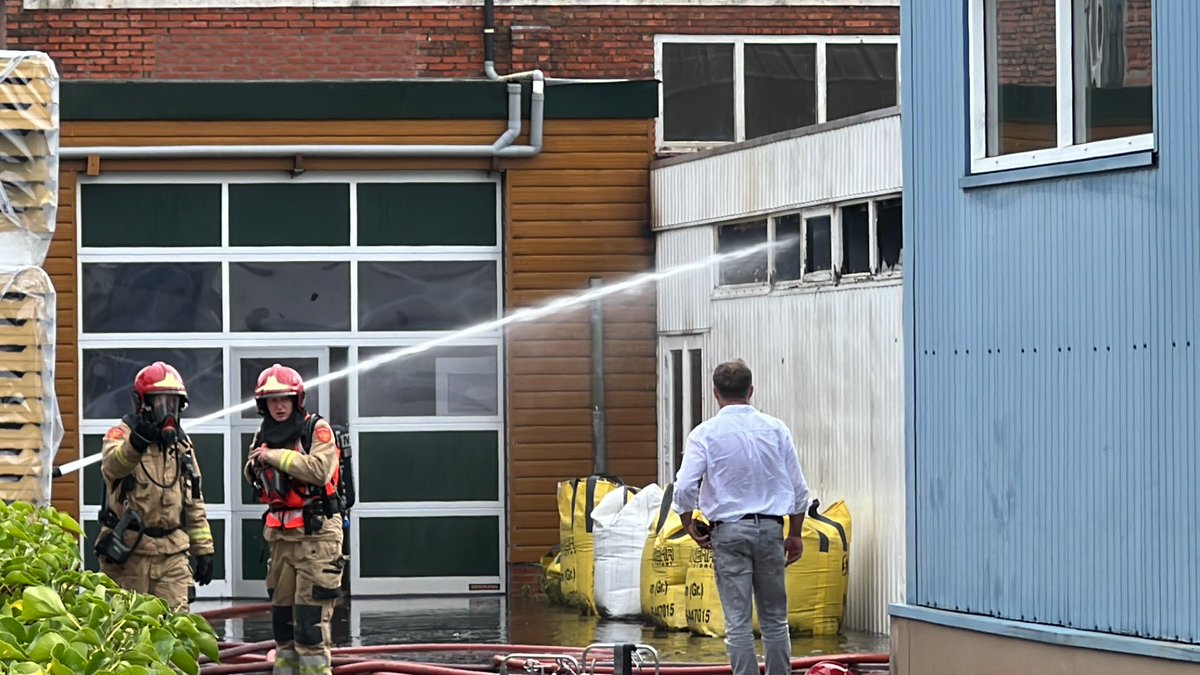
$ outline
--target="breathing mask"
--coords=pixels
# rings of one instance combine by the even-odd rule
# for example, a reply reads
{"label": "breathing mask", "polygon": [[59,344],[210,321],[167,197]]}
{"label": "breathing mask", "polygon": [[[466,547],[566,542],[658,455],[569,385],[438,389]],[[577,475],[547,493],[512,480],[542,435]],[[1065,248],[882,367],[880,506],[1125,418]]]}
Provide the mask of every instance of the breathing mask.
{"label": "breathing mask", "polygon": [[153,424],[160,429],[163,442],[166,446],[174,445],[178,439],[178,423],[182,407],[182,397],[172,394],[153,394],[147,396],[146,405],[148,409],[148,415]]}

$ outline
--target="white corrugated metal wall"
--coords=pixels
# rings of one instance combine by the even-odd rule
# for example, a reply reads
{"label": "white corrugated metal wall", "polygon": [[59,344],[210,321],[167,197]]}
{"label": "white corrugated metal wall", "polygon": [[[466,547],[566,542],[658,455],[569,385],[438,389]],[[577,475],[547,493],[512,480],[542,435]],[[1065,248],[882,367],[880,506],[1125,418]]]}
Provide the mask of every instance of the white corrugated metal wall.
{"label": "white corrugated metal wall", "polygon": [[[755,370],[756,406],[784,420],[793,429],[803,467],[816,497],[826,504],[845,498],[852,513],[851,575],[846,627],[883,633],[888,631],[887,605],[903,599],[905,564],[904,497],[902,288],[899,279],[785,290],[739,297],[714,297],[715,272],[668,279],[659,286],[659,338],[695,333],[702,345],[705,372],[721,361],[741,357]],[[704,156],[656,163],[651,175],[659,270],[712,254],[716,248],[713,222],[900,191],[900,120],[894,110],[795,132],[788,138]],[[671,386],[667,370],[660,371],[660,425],[670,424],[665,402]],[[705,400],[705,416],[715,413],[715,401]]]}

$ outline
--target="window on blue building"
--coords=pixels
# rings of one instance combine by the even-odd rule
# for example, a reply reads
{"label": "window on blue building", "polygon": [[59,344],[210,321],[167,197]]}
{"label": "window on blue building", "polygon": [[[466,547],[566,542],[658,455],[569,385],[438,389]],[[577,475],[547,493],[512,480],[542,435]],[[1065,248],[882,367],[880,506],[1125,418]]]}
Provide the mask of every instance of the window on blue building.
{"label": "window on blue building", "polygon": [[1152,0],[971,0],[970,30],[972,167],[973,172],[994,171],[1153,149]]}

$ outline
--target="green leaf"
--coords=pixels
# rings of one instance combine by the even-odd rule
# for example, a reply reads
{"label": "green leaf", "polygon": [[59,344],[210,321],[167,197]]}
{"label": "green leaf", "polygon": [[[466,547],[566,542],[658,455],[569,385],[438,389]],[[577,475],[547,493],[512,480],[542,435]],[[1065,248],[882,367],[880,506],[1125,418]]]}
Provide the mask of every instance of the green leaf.
{"label": "green leaf", "polygon": [[23,662],[14,666],[12,671],[14,674],[25,675],[40,675],[44,672],[40,665],[30,662]]}
{"label": "green leaf", "polygon": [[10,633],[10,637],[14,639],[14,643],[24,643],[26,640],[26,627],[15,618],[10,616],[4,616],[0,618],[0,630]]}
{"label": "green leaf", "polygon": [[4,585],[12,587],[34,585],[36,582],[32,579],[28,573],[22,570],[15,570],[7,573],[4,577]]}
{"label": "green leaf", "polygon": [[181,646],[175,649],[171,655],[170,662],[187,675],[197,675],[199,668],[196,658]]}
{"label": "green leaf", "polygon": [[105,624],[107,619],[111,612],[111,608],[107,605],[102,604],[98,605],[93,605],[90,614],[87,625],[98,632],[103,632],[102,628]]}
{"label": "green leaf", "polygon": [[34,586],[25,588],[22,595],[22,604],[21,619],[26,622],[39,619],[62,616],[66,614],[66,610],[58,593],[46,586]]}
{"label": "green leaf", "polygon": [[163,628],[156,628],[151,631],[151,637],[154,644],[155,650],[163,661],[169,661],[178,643],[177,638],[169,631]]}
{"label": "green leaf", "polygon": [[56,515],[56,524],[64,530],[75,535],[83,535],[82,529],[77,521],[68,514],[60,511],[53,511]]}
{"label": "green leaf", "polygon": [[168,612],[166,605],[160,598],[150,597],[143,601],[134,608],[135,613],[157,618],[162,616]]}
{"label": "green leaf", "polygon": [[51,659],[53,650],[57,645],[66,645],[67,641],[63,636],[56,632],[47,632],[40,635],[34,640],[29,649],[28,658],[39,663],[46,663]]}
{"label": "green leaf", "polygon": [[190,615],[178,615],[171,622],[171,627],[178,632],[189,637],[194,637],[202,633],[194,622],[190,619]]}
{"label": "green leaf", "polygon": [[50,675],[76,675],[77,671],[74,670],[61,663],[56,659],[49,664],[48,671]]}
{"label": "green leaf", "polygon": [[84,670],[85,675],[96,675],[107,665],[110,660],[110,656],[101,651],[96,651],[90,658]]}
{"label": "green leaf", "polygon": [[75,648],[72,644],[68,643],[57,647],[52,652],[53,659],[52,663],[59,663],[64,666],[68,667],[71,673],[77,673],[81,672],[86,668],[87,660],[82,653]]}
{"label": "green leaf", "polygon": [[21,647],[22,643],[15,636],[10,633],[0,631],[0,660],[26,659],[27,657],[24,651]]}
{"label": "green leaf", "polygon": [[76,637],[76,639],[86,644],[99,647],[103,645],[102,644],[100,636],[96,630],[89,626],[84,626]]}
{"label": "green leaf", "polygon": [[198,633],[191,638],[196,642],[201,654],[207,657],[215,663],[219,663],[219,645],[215,636],[208,633]]}

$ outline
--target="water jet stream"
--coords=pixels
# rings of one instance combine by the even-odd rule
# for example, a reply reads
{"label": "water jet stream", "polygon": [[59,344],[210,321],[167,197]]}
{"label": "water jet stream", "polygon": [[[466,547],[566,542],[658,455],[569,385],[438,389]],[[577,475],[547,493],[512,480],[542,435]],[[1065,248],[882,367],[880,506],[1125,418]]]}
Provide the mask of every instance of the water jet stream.
{"label": "water jet stream", "polygon": [[[557,298],[539,306],[522,308],[503,317],[471,326],[413,345],[403,347],[360,361],[354,365],[307,380],[306,387],[315,387],[357,372],[371,370],[385,364],[474,336],[484,334],[515,324],[529,322],[612,295],[618,294],[652,282],[656,282],[690,272],[698,271],[722,262],[735,260],[761,253],[773,247],[794,243],[795,236],[786,239],[763,243],[734,251],[716,254],[691,262],[685,263],[663,270],[641,273],[611,284],[589,289],[577,294]],[[200,425],[254,407],[255,401],[251,399],[188,421],[189,425]],[[54,467],[52,476],[58,478],[102,460],[102,454],[99,453]]]}

